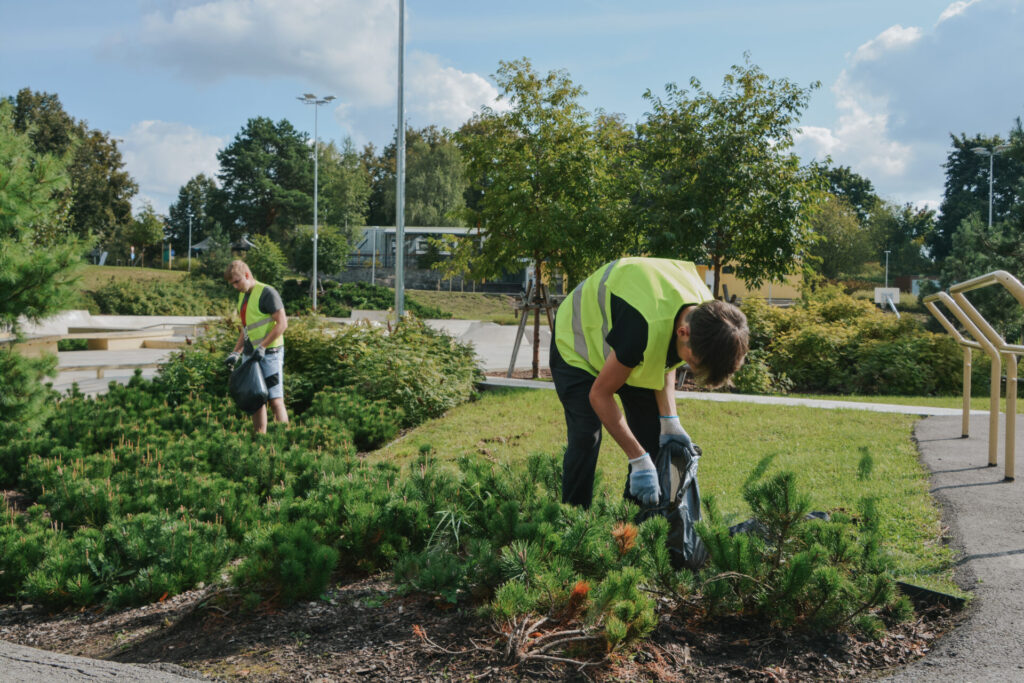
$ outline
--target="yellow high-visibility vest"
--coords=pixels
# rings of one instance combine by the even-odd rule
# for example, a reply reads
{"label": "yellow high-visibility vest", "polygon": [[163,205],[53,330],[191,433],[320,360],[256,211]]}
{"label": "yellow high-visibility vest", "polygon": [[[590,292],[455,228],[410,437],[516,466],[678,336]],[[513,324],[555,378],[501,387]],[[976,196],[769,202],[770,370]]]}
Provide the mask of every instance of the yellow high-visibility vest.
{"label": "yellow high-visibility vest", "polygon": [[[259,302],[266,285],[257,281],[250,294],[246,310],[246,322],[244,329],[250,342],[255,346],[270,332],[274,325],[274,321],[270,315],[262,312],[259,307]],[[240,316],[246,292],[239,292],[237,303],[237,310]],[[284,336],[282,335],[268,345],[269,348],[284,346]]]}
{"label": "yellow high-visibility vest", "polygon": [[559,307],[556,316],[556,342],[559,353],[568,364],[597,376],[611,351],[605,340],[611,325],[611,294],[616,295],[638,311],[648,323],[648,338],[642,361],[632,371],[626,381],[627,385],[655,389],[664,388],[665,373],[683,362],[669,368],[665,365],[670,343],[674,343],[674,324],[676,315],[684,305],[700,304],[711,299],[711,294],[692,262],[655,258],[629,257],[610,262],[581,282]]}

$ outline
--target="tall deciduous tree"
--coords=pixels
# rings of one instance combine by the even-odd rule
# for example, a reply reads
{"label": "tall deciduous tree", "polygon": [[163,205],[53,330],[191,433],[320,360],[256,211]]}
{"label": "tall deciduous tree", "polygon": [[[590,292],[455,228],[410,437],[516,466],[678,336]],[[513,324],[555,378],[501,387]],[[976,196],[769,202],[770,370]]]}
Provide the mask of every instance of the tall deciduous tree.
{"label": "tall deciduous tree", "polygon": [[[432,125],[419,130],[410,128],[406,132],[405,224],[411,226],[458,226],[463,224],[462,210],[465,206],[465,192],[469,184],[462,155],[450,132]],[[374,154],[371,146],[364,150],[364,160],[373,179],[373,188],[370,200],[370,223],[374,225],[394,225],[396,221],[395,205],[396,145],[393,141],[383,149],[379,158],[371,159],[366,156]]]}
{"label": "tall deciduous tree", "polygon": [[318,200],[319,204],[320,220],[329,224],[352,227],[365,225],[369,207],[369,199],[371,191],[371,176],[350,139],[346,138],[340,149],[333,141],[326,144],[321,144],[319,154],[319,173],[320,187]]}
{"label": "tall deciduous tree", "polygon": [[918,208],[911,204],[898,205],[879,201],[869,220],[873,254],[872,258],[882,263],[886,260],[885,251],[889,251],[888,260],[890,274],[907,275],[923,275],[933,271],[933,263],[926,253],[926,245],[935,230],[935,211],[927,208]]}
{"label": "tall deciduous tree", "polygon": [[[928,242],[933,259],[940,261],[950,254],[953,236],[963,221],[976,211],[987,221],[989,194],[989,159],[974,152],[973,148],[982,147],[990,149],[1006,141],[999,136],[988,137],[980,134],[969,138],[961,132],[960,136],[951,135],[952,148],[947,155],[945,188],[935,229]],[[1024,163],[1013,155],[1002,154],[996,156],[993,162],[994,173],[993,192],[993,222],[999,222],[1006,217],[1013,206],[1021,200],[1021,181],[1024,176]],[[1018,119],[1017,128],[1021,125]]]}
{"label": "tall deciduous tree", "polygon": [[[620,188],[611,181],[611,160],[622,139],[608,120],[602,128],[579,101],[585,93],[564,71],[552,71],[543,76],[535,72],[528,58],[501,63],[494,80],[510,108],[504,111],[486,108],[466,125],[459,139],[472,185],[473,205],[465,210],[466,223],[478,227],[479,240],[463,241],[454,263],[465,264],[476,277],[491,277],[520,269],[525,261],[533,262],[535,282],[542,282],[547,271],[558,268],[573,283],[580,281],[600,263],[621,253],[628,242],[621,233],[623,203],[608,200],[607,194]],[[534,316],[534,377],[538,374],[539,309]]]}
{"label": "tall deciduous tree", "polygon": [[651,252],[659,256],[685,258],[709,264],[715,271],[713,292],[717,297],[721,267],[731,263],[744,281],[755,286],[793,271],[805,251],[809,232],[805,209],[816,195],[817,174],[801,168],[797,157],[789,152],[793,144],[793,130],[817,83],[805,89],[787,80],[773,80],[748,60],[734,67],[725,78],[720,95],[706,91],[697,79],[691,79],[692,95],[674,84],[667,85],[664,100],[648,91],[645,96],[653,109],[638,127],[641,179],[638,198]]}
{"label": "tall deciduous tree", "polygon": [[191,179],[179,189],[177,201],[170,205],[167,219],[165,223],[165,237],[179,253],[184,254],[188,247],[190,228],[192,244],[200,242],[213,234],[218,223],[214,217],[215,198],[218,189],[213,179],[201,173]]}
{"label": "tall deciduous tree", "polygon": [[133,246],[140,255],[140,266],[145,266],[145,254],[147,249],[152,250],[159,247],[164,238],[165,228],[163,218],[157,214],[151,205],[147,202],[138,212],[135,218],[121,232],[121,240],[126,244],[120,248]]}
{"label": "tall deciduous tree", "polygon": [[524,260],[533,262],[539,277],[545,269],[559,269],[575,285],[602,262],[622,253],[628,243],[621,214],[624,204],[608,195],[619,188],[612,183],[612,164],[625,141],[608,120],[603,127],[595,125],[595,117],[579,103],[584,91],[563,71],[552,71],[544,75],[536,73],[526,58],[501,64],[495,78],[503,99],[508,100],[508,111],[486,108],[467,124],[459,138],[474,195],[474,206],[465,211],[466,222],[479,228],[482,244],[477,252],[468,242],[464,248],[470,251],[469,269],[476,277],[492,277],[522,268]]}
{"label": "tall deciduous tree", "polygon": [[818,272],[826,278],[836,279],[842,274],[849,274],[859,269],[870,257],[872,253],[869,233],[861,225],[854,210],[843,200],[829,193],[811,219],[812,230],[818,239],[809,250],[810,255],[816,259]]}
{"label": "tall deciduous tree", "polygon": [[811,163],[811,168],[820,174],[826,184],[826,189],[833,195],[842,200],[855,211],[858,221],[865,226],[872,212],[881,201],[874,189],[872,182],[868,179],[856,173],[848,166],[832,166],[828,164]]}
{"label": "tall deciduous tree", "polygon": [[235,240],[244,233],[268,235],[279,242],[288,240],[288,231],[298,224],[312,222],[313,188],[313,152],[306,135],[299,133],[286,119],[275,123],[264,117],[251,118],[229,145],[217,154],[221,169],[218,176],[224,196],[224,210],[227,222],[226,227]]}

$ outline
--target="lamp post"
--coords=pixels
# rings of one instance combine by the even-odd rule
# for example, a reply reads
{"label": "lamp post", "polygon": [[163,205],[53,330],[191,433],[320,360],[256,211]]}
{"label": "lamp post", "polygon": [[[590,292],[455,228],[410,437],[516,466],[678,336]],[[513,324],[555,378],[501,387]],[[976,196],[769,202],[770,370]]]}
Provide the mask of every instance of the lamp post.
{"label": "lamp post", "polygon": [[888,270],[889,258],[890,250],[884,250],[886,260],[885,263],[885,287],[888,288]]}
{"label": "lamp post", "polygon": [[188,272],[191,273],[191,261],[192,239],[192,217],[190,211],[189,220],[188,247]]}
{"label": "lamp post", "polygon": [[988,217],[988,227],[991,228],[993,219],[993,187],[994,171],[993,164],[994,156],[1010,148],[1010,144],[1000,144],[991,148],[981,147],[972,148],[972,151],[982,156],[987,156],[990,162],[989,175],[989,194]]}
{"label": "lamp post", "polygon": [[318,222],[318,105],[326,104],[337,98],[332,95],[320,98],[310,92],[296,98],[306,104],[314,105],[314,219],[313,250],[312,289],[312,308],[315,313],[317,309],[318,278],[317,269]]}
{"label": "lamp post", "polygon": [[395,285],[395,308],[396,322],[401,321],[404,314],[404,276],[405,196],[405,164],[406,160],[404,104],[404,28],[405,0],[399,0],[398,33],[398,69],[396,155],[396,244]]}

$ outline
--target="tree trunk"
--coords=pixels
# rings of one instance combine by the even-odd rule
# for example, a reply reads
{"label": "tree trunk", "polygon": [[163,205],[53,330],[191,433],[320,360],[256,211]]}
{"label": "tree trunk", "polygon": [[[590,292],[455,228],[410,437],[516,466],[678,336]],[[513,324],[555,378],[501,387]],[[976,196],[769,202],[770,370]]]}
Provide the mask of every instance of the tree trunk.
{"label": "tree trunk", "polygon": [[721,274],[721,260],[716,256],[712,256],[712,266],[714,274],[712,294],[714,299],[718,299],[719,297]]}
{"label": "tree trunk", "polygon": [[540,320],[539,316],[540,312],[540,293],[542,270],[542,261],[536,256],[535,267],[535,273],[533,293],[533,303],[537,304],[534,310],[533,352],[532,369],[532,379],[539,379],[539,338]]}

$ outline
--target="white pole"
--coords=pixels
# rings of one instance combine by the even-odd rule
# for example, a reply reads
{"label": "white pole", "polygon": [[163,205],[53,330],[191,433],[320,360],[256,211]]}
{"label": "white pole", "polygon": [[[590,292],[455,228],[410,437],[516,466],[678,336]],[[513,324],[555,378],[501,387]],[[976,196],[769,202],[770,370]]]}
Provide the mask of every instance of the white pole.
{"label": "white pole", "polygon": [[988,226],[991,230],[993,217],[993,174],[994,170],[993,161],[995,153],[994,150],[989,150],[990,170],[989,175],[990,185],[988,213]]}
{"label": "white pole", "polygon": [[396,319],[401,320],[404,313],[404,230],[405,150],[404,119],[404,12],[405,4],[404,0],[399,0],[398,70],[397,115],[397,162],[396,185],[396,248],[395,309]]}
{"label": "white pole", "polygon": [[317,310],[317,297],[318,289],[317,274],[318,228],[318,112],[319,104],[315,102],[314,107],[314,215],[313,256],[313,264],[312,273],[313,281],[312,308],[314,312]]}
{"label": "white pole", "polygon": [[885,287],[888,288],[888,272],[889,256],[890,250],[884,251],[886,259],[885,268]]}
{"label": "white pole", "polygon": [[190,274],[191,268],[191,260],[192,238],[192,220],[191,211],[193,207],[190,206],[189,224],[188,243],[188,271]]}

